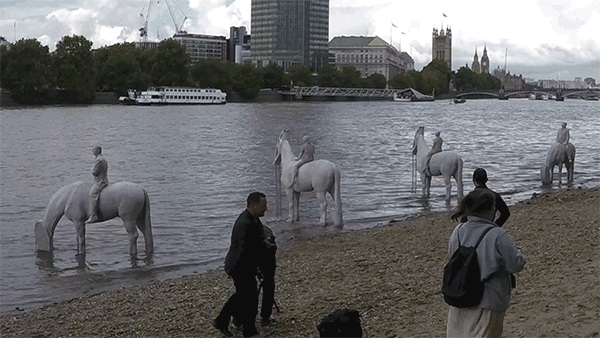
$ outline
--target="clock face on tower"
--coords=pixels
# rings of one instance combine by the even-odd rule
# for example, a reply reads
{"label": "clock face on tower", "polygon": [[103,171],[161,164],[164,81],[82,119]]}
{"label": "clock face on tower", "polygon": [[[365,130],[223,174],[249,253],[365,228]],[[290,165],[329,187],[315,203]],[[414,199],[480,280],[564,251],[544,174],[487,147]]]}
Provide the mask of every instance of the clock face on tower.
{"label": "clock face on tower", "polygon": [[483,61],[482,64],[483,67],[487,66],[487,62]]}

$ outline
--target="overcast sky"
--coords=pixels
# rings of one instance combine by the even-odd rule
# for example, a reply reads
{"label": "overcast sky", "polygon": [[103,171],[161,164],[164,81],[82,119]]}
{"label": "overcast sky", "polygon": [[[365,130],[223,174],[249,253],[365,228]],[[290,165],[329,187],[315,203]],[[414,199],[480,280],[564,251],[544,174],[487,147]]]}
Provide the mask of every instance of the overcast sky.
{"label": "overcast sky", "polygon": [[[415,60],[415,68],[419,70],[431,61],[431,28],[450,25],[453,33],[453,70],[472,62],[476,47],[480,56],[486,43],[492,69],[504,65],[505,50],[508,49],[507,68],[512,73],[521,74],[525,77],[570,80],[577,76],[600,78],[600,0],[504,0],[498,1],[464,0],[330,0],[330,38],[342,35],[376,35],[389,42],[391,36],[394,46],[410,53]],[[150,0],[0,0],[0,35],[13,42],[16,22],[16,38],[36,38],[53,50],[62,36],[72,34],[84,35],[98,47],[124,41],[137,41],[140,24],[140,12],[146,13]],[[229,27],[244,25],[250,29],[250,0],[152,0],[149,22],[150,39],[165,38],[174,34],[176,23],[179,27],[187,15],[183,28],[190,33],[228,35]],[[170,1],[175,19],[175,25],[165,4]],[[392,22],[398,27],[393,29]]]}

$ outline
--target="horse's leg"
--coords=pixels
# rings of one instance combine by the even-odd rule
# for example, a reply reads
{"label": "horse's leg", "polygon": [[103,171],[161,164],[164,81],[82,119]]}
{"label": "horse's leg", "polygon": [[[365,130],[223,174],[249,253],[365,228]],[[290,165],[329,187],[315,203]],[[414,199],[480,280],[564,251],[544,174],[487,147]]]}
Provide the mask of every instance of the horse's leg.
{"label": "horse's leg", "polygon": [[294,208],[294,192],[292,188],[286,188],[286,195],[288,202],[288,215],[287,222],[292,222],[293,220],[294,214],[293,216]]}
{"label": "horse's leg", "polygon": [[430,185],[431,187],[432,176],[426,176],[426,197],[429,198],[430,196]]}
{"label": "horse's leg", "polygon": [[301,193],[296,191],[294,191],[294,221],[299,221],[299,213],[300,197]]}
{"label": "horse's leg", "polygon": [[327,206],[326,195],[326,191],[320,191],[316,193],[320,207],[320,214],[321,212],[320,221],[320,225],[325,226],[326,224],[326,216]]}
{"label": "horse's leg", "polygon": [[423,173],[421,173],[422,191],[422,197],[426,197],[427,195],[427,176]]}
{"label": "horse's leg", "polygon": [[563,166],[561,162],[558,166],[558,184],[561,185],[562,185],[562,168]]}
{"label": "horse's leg", "polygon": [[444,181],[446,189],[446,195],[445,200],[446,198],[446,203],[450,203],[451,199],[451,187],[452,189],[451,180],[451,176],[449,175],[444,175]]}
{"label": "horse's leg", "polygon": [[77,254],[80,255],[85,255],[86,251],[85,244],[85,239],[86,227],[84,222],[77,221],[72,223],[74,223],[74,224],[77,235]]}
{"label": "horse's leg", "polygon": [[139,235],[137,229],[136,222],[137,221],[134,220],[130,221],[124,221],[124,225],[127,233],[128,233],[129,237],[129,242],[130,246],[129,248],[129,252],[131,256],[137,256],[137,240]]}

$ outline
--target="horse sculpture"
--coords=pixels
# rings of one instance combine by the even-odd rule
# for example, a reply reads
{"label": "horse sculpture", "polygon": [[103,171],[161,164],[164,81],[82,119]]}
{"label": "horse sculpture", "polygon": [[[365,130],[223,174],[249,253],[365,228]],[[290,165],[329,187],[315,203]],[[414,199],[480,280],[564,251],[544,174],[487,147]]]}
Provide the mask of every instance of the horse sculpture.
{"label": "horse sculpture", "polygon": [[574,163],[576,150],[573,144],[569,143],[566,146],[560,143],[556,142],[549,149],[546,162],[541,168],[541,180],[543,185],[551,185],[553,180],[554,166],[558,166],[558,179],[559,185],[562,184],[562,166],[565,165],[567,172],[567,183],[571,183],[573,180]]}
{"label": "horse sculpture", "polygon": [[[129,182],[118,182],[109,185],[100,192],[98,215],[99,222],[121,217],[129,237],[129,252],[131,256],[137,256],[137,241],[138,235],[137,228],[141,231],[144,237],[146,253],[150,255],[153,251],[153,241],[150,211],[150,202],[147,192],[139,185]],[[89,215],[89,193],[92,183],[77,181],[61,188],[52,195],[46,209],[44,219],[35,224],[36,244],[38,251],[53,251],[53,237],[55,229],[60,219],[65,215],[70,221],[74,223],[77,235],[78,254],[85,254],[85,239],[86,221]]]}
{"label": "horse sculpture", "polygon": [[463,162],[461,157],[455,151],[443,151],[433,155],[429,163],[429,167],[431,175],[426,174],[425,170],[427,165],[427,155],[430,150],[426,143],[424,136],[424,126],[420,126],[415,135],[413,145],[413,155],[417,155],[417,164],[416,169],[420,174],[422,185],[422,192],[423,196],[430,197],[430,187],[432,176],[443,176],[446,188],[446,194],[445,199],[448,204],[451,199],[451,177],[454,177],[457,185],[457,195],[458,199],[463,199],[463,189],[462,176]]}
{"label": "horse sculpture", "polygon": [[285,190],[288,201],[289,215],[288,222],[299,221],[299,207],[300,193],[303,192],[315,191],[320,205],[321,214],[320,219],[320,225],[326,225],[326,212],[327,206],[326,195],[327,191],[333,199],[335,204],[335,210],[333,216],[334,225],[338,226],[342,226],[342,208],[340,186],[340,171],[336,164],[326,160],[315,160],[302,165],[299,169],[296,182],[294,184],[293,170],[294,164],[297,162],[288,140],[288,131],[284,130],[280,133],[277,145],[274,164],[280,164],[282,169],[281,182]]}

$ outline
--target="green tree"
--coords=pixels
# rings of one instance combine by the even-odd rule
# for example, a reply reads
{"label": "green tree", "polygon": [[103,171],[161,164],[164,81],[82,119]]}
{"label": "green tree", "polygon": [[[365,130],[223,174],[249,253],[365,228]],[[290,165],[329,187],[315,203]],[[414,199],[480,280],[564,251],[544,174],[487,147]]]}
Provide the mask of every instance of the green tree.
{"label": "green tree", "polygon": [[448,87],[449,81],[451,77],[451,73],[450,69],[444,61],[440,59],[435,59],[425,66],[421,72],[421,83],[417,90],[425,94],[428,94],[435,90],[435,94],[443,94],[448,92]]}
{"label": "green tree", "polygon": [[190,72],[192,80],[196,86],[207,88],[216,88],[225,92],[229,95],[232,95],[235,75],[237,70],[235,64],[223,60],[211,59],[206,59],[200,61],[193,65]]}
{"label": "green tree", "polygon": [[3,81],[4,83],[4,74],[6,73],[6,69],[8,64],[8,49],[6,46],[2,45],[1,47],[0,45],[0,89],[2,86]]}
{"label": "green tree", "polygon": [[52,102],[55,86],[54,82],[55,76],[53,63],[47,46],[42,46],[38,40],[34,39],[22,39],[14,44],[9,50],[2,51],[2,60],[6,59],[5,71],[2,72],[3,81],[2,86],[11,91],[11,97],[17,102],[25,104],[43,104]]}
{"label": "green tree", "polygon": [[356,70],[356,68],[349,66],[347,66],[342,68],[339,75],[339,86],[345,88],[359,88],[362,84],[362,80],[360,72]]}
{"label": "green tree", "polygon": [[387,80],[383,74],[376,73],[368,76],[364,79],[363,80],[363,84],[365,88],[385,89],[383,88],[385,88],[387,84]]}
{"label": "green tree", "polygon": [[340,74],[338,70],[334,66],[330,65],[326,65],[319,70],[317,77],[317,82],[319,86],[326,87],[338,87],[340,80]]}
{"label": "green tree", "polygon": [[308,67],[303,64],[296,64],[289,68],[288,71],[290,78],[293,82],[294,86],[304,87],[313,86],[315,82],[314,81],[313,73]]}
{"label": "green tree", "polygon": [[418,79],[420,79],[420,73],[414,70],[407,73],[403,73],[395,75],[389,80],[390,87],[397,89],[401,89],[412,88],[416,89],[418,86]]}
{"label": "green tree", "polygon": [[245,62],[245,63],[238,65],[237,74],[234,85],[233,89],[244,99],[255,99],[259,94],[263,84],[260,70],[257,69],[253,64],[249,62]]}
{"label": "green tree", "polygon": [[282,67],[274,63],[272,63],[261,69],[265,88],[280,88],[287,84],[285,73]]}
{"label": "green tree", "polygon": [[184,46],[172,39],[168,39],[161,42],[156,49],[153,54],[150,78],[151,84],[157,86],[185,86],[190,85],[189,66],[191,63],[191,59]]}
{"label": "green tree", "polygon": [[103,91],[113,91],[122,95],[126,94],[128,89],[143,89],[147,86],[146,81],[146,76],[142,71],[138,58],[139,50],[131,43],[124,43],[101,48],[94,54],[97,73],[97,88]]}
{"label": "green tree", "polygon": [[65,36],[58,42],[56,50],[52,55],[57,71],[57,85],[60,91],[61,100],[73,103],[89,103],[94,99],[96,91],[95,70],[93,54],[91,53],[92,42],[81,36],[73,35],[75,36]]}

